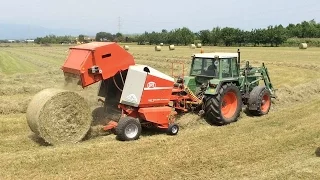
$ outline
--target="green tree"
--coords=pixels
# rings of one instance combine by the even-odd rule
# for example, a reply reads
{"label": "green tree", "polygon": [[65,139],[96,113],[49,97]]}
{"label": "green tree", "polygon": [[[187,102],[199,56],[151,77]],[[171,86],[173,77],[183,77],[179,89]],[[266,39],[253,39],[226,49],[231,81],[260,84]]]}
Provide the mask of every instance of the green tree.
{"label": "green tree", "polygon": [[193,43],[193,42],[195,38],[194,33],[189,29],[185,27],[181,28],[181,29],[179,28],[175,33],[177,34],[174,34],[178,37],[177,42],[177,44],[182,44],[186,45],[192,43]]}
{"label": "green tree", "polygon": [[125,36],[124,38],[123,34],[118,32],[119,33],[116,33],[115,37],[115,41],[120,42],[126,41],[125,40]]}
{"label": "green tree", "polygon": [[224,27],[226,28],[221,29],[221,37],[226,47],[227,46],[231,46],[236,42],[236,38],[237,30],[233,28],[229,27]]}
{"label": "green tree", "polygon": [[152,45],[153,44],[159,44],[161,40],[161,34],[154,31],[152,33],[148,34],[149,39],[149,43]]}
{"label": "green tree", "polygon": [[148,40],[148,32],[144,32],[146,33],[142,34],[139,36],[137,38],[138,45],[144,45]]}
{"label": "green tree", "polygon": [[287,40],[287,32],[285,28],[281,25],[277,26],[275,26],[274,29],[274,42],[276,46],[278,46],[286,41],[284,40]]}
{"label": "green tree", "polygon": [[86,37],[82,34],[81,33],[78,37],[78,41],[80,42],[84,42],[85,38]]}
{"label": "green tree", "polygon": [[211,40],[210,40],[213,45],[216,46],[218,45],[221,40],[221,29],[220,27],[216,27],[212,29],[211,32]]}
{"label": "green tree", "polygon": [[245,33],[244,31],[237,28],[238,29],[234,29],[234,33],[233,31],[235,37],[234,38],[234,43],[236,43],[240,46],[245,45],[244,42],[245,44]]}
{"label": "green tree", "polygon": [[112,41],[114,40],[114,36],[110,33],[104,32],[98,32],[96,35],[95,39],[97,40],[95,41]]}
{"label": "green tree", "polygon": [[201,40],[202,44],[211,44],[211,32],[208,30],[203,30],[199,32],[199,39]]}

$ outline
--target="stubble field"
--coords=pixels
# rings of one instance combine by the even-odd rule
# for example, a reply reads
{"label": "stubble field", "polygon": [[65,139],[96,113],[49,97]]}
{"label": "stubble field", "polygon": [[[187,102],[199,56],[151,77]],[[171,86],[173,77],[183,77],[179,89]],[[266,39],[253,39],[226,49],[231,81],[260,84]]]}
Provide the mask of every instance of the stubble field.
{"label": "stubble field", "polygon": [[[68,46],[58,46],[44,47],[29,45],[12,45],[8,47],[0,47],[0,179],[320,179],[320,173],[319,168],[320,158],[314,155],[315,149],[320,146],[320,48],[310,48],[306,50],[300,50],[296,48],[241,48],[242,64],[248,59],[254,67],[264,62],[268,69],[274,86],[277,90],[278,99],[273,102],[271,111],[267,116],[259,117],[248,117],[243,112],[238,122],[222,127],[210,126],[202,119],[195,115],[189,114],[183,116],[178,120],[182,127],[178,135],[174,137],[159,133],[151,134],[143,134],[139,140],[131,142],[121,142],[116,140],[114,135],[97,136],[77,144],[56,147],[45,146],[34,137],[27,124],[25,113],[28,104],[33,95],[43,89],[52,87],[65,88],[63,75],[60,68],[68,54]],[[162,51],[156,53],[153,46],[144,46],[130,45],[129,52],[133,54],[137,63],[149,65],[161,71],[171,75],[171,61],[185,61],[187,72],[192,53],[198,53],[201,49],[191,49],[177,46],[175,51],[169,51],[167,47],[162,47]],[[85,97],[93,108],[99,106],[96,95],[98,88],[97,84],[86,89],[76,88],[75,90]],[[204,47],[204,52],[236,52],[237,48]],[[177,74],[179,67],[175,65]]]}

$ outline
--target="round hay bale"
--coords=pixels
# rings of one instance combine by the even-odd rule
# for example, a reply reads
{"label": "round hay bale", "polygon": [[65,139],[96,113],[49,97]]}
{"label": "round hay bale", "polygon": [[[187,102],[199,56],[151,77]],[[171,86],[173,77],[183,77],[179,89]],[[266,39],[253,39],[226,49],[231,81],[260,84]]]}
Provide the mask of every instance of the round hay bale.
{"label": "round hay bale", "polygon": [[155,46],[155,51],[161,51],[161,46]]}
{"label": "round hay bale", "polygon": [[169,50],[175,50],[175,46],[173,45],[169,45]]}
{"label": "round hay bale", "polygon": [[164,44],[165,43],[160,43],[160,46],[163,46]]}
{"label": "round hay bale", "polygon": [[49,88],[41,91],[34,96],[30,102],[28,107],[26,116],[28,125],[33,132],[38,136],[45,140],[48,144],[55,145],[69,143],[75,143],[81,141],[86,135],[90,128],[91,123],[91,119],[90,108],[88,104],[83,97],[78,94],[74,92],[58,89],[53,89]]}
{"label": "round hay bale", "polygon": [[307,43],[300,43],[299,45],[299,49],[307,49],[308,46]]}
{"label": "round hay bale", "polygon": [[196,45],[194,44],[190,44],[190,48],[193,49],[197,48],[196,47]]}
{"label": "round hay bale", "polygon": [[197,43],[196,46],[197,48],[201,48],[202,46],[202,44],[201,43]]}
{"label": "round hay bale", "polygon": [[129,50],[129,46],[128,45],[124,45],[123,48],[128,51]]}

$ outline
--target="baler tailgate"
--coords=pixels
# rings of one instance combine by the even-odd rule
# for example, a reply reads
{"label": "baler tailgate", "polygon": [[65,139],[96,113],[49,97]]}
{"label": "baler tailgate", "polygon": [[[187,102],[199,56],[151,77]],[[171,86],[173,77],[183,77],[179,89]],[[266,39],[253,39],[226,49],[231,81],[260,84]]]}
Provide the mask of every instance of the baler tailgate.
{"label": "baler tailgate", "polygon": [[62,69],[66,76],[73,74],[80,78],[81,85],[83,88],[95,83],[114,77],[120,71],[126,71],[130,66],[135,64],[133,56],[117,44],[118,43],[111,42],[93,42],[69,48],[70,52],[66,60],[61,69]]}

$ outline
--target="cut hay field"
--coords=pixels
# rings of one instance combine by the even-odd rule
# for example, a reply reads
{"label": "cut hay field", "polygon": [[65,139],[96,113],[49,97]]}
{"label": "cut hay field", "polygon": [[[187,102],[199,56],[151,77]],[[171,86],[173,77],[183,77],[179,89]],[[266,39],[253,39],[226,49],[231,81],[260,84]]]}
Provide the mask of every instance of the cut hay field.
{"label": "cut hay field", "polygon": [[[177,136],[172,137],[161,133],[149,134],[143,134],[139,140],[131,142],[121,142],[116,140],[114,135],[98,136],[74,145],[66,145],[57,147],[45,146],[34,137],[27,124],[25,114],[27,106],[34,94],[43,89],[53,87],[64,88],[64,79],[60,68],[68,53],[68,46],[59,46],[45,47],[26,45],[22,46],[0,47],[0,179],[320,179],[320,157],[316,157],[314,153],[320,143],[320,48],[310,48],[302,51],[297,48],[241,48],[243,65],[246,59],[253,65],[259,65],[264,61],[269,71],[272,82],[277,91],[279,98],[273,102],[272,108],[269,114],[263,117],[248,117],[243,112],[238,122],[222,127],[210,126],[202,119],[195,115],[189,114],[183,116],[178,120],[182,128]],[[162,51],[156,53],[153,46],[144,46],[130,45],[130,51],[134,56],[137,63],[149,65],[170,75],[171,61],[182,60],[189,66],[192,53],[199,52],[199,49],[192,49],[177,46],[175,51],[169,51],[167,47],[162,47]],[[84,90],[76,89],[81,95],[85,97],[93,108],[100,105],[96,100],[97,84]],[[204,51],[236,52],[237,48],[203,47]]]}

